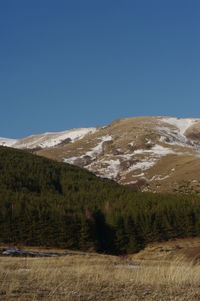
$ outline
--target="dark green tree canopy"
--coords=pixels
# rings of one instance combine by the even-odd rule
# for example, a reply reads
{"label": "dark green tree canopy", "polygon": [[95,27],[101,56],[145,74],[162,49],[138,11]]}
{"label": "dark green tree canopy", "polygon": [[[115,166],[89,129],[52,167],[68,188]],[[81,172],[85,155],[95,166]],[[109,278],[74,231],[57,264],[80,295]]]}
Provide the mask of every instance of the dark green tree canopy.
{"label": "dark green tree canopy", "polygon": [[196,195],[188,196],[173,194],[159,194],[135,192],[110,180],[99,178],[84,169],[33,155],[27,152],[0,146],[0,243],[21,243],[29,245],[36,245],[53,246],[120,254],[137,252],[150,242],[164,240],[177,237],[183,237],[199,235],[200,231],[200,200]]}

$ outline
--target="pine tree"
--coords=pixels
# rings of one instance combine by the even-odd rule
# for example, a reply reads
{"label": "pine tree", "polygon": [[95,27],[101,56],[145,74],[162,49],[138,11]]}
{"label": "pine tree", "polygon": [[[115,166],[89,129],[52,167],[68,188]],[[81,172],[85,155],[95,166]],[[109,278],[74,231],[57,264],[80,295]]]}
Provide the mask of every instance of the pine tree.
{"label": "pine tree", "polygon": [[128,239],[125,227],[124,218],[121,216],[120,216],[117,221],[116,225],[115,238],[115,245],[117,253],[121,254],[125,254],[127,251]]}
{"label": "pine tree", "polygon": [[95,245],[95,240],[94,225],[93,221],[86,218],[87,217],[82,217],[80,231],[80,237],[79,244],[81,248],[81,249],[86,250],[93,249]]}
{"label": "pine tree", "polygon": [[138,252],[141,248],[141,240],[139,236],[138,231],[131,216],[129,216],[128,219],[127,223],[127,227],[126,232],[128,237],[128,241],[127,252],[130,253],[134,253]]}

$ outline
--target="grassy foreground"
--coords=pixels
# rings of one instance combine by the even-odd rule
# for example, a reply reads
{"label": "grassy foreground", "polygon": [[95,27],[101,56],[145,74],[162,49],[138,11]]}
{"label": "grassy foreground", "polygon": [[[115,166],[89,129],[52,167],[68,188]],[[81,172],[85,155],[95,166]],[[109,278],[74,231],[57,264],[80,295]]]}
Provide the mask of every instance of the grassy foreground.
{"label": "grassy foreground", "polygon": [[[121,301],[126,300],[200,300],[200,265],[192,263],[184,258],[168,261],[137,260],[129,258],[123,258],[93,254],[76,254],[67,257],[49,258],[32,258],[0,257],[0,300],[54,300],[58,301],[63,300],[73,301],[77,300],[117,300]],[[134,262],[138,267],[133,266]]]}

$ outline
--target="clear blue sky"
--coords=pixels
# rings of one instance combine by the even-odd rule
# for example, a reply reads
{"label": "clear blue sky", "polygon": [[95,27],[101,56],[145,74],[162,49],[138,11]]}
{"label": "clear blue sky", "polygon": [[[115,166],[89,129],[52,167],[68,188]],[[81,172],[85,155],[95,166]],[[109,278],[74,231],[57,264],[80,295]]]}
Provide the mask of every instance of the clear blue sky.
{"label": "clear blue sky", "polygon": [[200,0],[194,0],[54,0],[0,0],[0,137],[20,137],[33,133],[39,133],[45,131],[57,131],[77,127],[86,127],[106,124],[117,118],[141,115],[168,115],[200,117]]}

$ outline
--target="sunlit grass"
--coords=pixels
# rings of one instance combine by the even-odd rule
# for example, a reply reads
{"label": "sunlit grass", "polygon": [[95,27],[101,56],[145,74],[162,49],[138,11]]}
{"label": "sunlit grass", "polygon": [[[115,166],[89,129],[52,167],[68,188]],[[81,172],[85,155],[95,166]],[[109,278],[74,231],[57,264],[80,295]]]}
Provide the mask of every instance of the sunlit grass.
{"label": "sunlit grass", "polygon": [[137,263],[139,267],[133,268],[126,260],[111,256],[95,255],[74,255],[69,257],[47,258],[16,258],[0,257],[0,300],[105,300],[195,300],[195,295],[199,293],[200,277],[200,265],[195,265],[180,258],[172,262],[152,264],[142,261]]}

